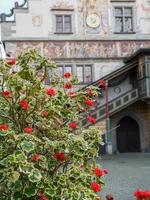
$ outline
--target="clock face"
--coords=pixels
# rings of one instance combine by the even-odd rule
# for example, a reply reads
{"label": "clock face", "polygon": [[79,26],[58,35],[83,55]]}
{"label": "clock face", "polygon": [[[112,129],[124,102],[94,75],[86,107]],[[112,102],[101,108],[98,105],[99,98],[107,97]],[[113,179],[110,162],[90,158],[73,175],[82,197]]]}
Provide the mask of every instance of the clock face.
{"label": "clock face", "polygon": [[115,87],[114,90],[115,93],[118,94],[121,92],[121,88],[119,87]]}
{"label": "clock face", "polygon": [[86,21],[87,25],[92,28],[97,28],[100,24],[100,18],[97,14],[93,13],[93,14],[88,15]]}

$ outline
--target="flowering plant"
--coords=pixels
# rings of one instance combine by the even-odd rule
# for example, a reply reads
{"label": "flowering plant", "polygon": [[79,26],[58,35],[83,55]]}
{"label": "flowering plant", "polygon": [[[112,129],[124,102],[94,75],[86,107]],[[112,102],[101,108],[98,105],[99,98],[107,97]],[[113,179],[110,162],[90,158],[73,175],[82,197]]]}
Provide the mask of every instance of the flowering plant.
{"label": "flowering plant", "polygon": [[[34,50],[20,55],[17,62],[10,63],[1,60],[0,65],[1,80],[0,87],[1,90],[0,95],[0,188],[1,200],[58,200],[97,199],[97,192],[100,192],[103,185],[102,177],[106,174],[107,170],[102,170],[96,163],[94,158],[98,155],[98,143],[101,143],[100,131],[93,127],[86,129],[82,129],[82,112],[88,112],[87,116],[91,116],[90,111],[94,105],[94,99],[99,93],[98,89],[94,87],[88,89],[88,91],[80,91],[74,92],[72,87],[76,80],[71,74],[65,74],[64,79],[60,79],[51,77],[51,85],[46,89],[44,82],[47,77],[48,70],[52,71],[55,67],[54,63],[39,55]],[[11,73],[11,69],[15,63],[19,66],[18,71]],[[92,124],[96,121],[92,118],[89,118]]]}

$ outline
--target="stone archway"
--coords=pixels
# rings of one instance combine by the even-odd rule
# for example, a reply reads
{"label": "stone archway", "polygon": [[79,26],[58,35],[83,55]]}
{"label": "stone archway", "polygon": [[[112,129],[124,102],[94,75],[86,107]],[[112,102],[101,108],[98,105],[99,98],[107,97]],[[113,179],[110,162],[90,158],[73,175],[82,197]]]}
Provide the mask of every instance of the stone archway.
{"label": "stone archway", "polygon": [[119,126],[116,131],[117,135],[117,148],[120,153],[133,152],[141,152],[140,135],[140,128],[136,120],[129,116],[125,116],[120,120],[118,124]]}

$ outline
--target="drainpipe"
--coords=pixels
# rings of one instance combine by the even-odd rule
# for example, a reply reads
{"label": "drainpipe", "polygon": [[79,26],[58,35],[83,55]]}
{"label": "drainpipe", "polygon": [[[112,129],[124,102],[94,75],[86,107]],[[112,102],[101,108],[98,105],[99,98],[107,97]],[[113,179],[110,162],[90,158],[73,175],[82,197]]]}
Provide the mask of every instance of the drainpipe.
{"label": "drainpipe", "polygon": [[108,82],[106,79],[105,84],[105,104],[106,102],[105,106],[106,120],[106,131],[105,138],[106,146],[106,150],[107,154],[112,155],[113,151],[112,153],[112,143],[111,139],[112,141],[110,130],[110,119],[109,106],[108,91]]}

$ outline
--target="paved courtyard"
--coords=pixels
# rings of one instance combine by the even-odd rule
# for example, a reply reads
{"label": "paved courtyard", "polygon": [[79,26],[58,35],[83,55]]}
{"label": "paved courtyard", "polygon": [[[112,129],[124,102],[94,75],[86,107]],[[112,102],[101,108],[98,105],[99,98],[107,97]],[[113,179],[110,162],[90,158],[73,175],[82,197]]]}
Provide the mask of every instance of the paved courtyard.
{"label": "paved courtyard", "polygon": [[133,153],[135,154],[122,154],[110,156],[104,156],[100,162],[103,167],[109,169],[110,173],[105,179],[105,181],[106,185],[104,190],[103,191],[103,196],[104,196],[110,192],[113,196],[115,200],[133,200],[135,199],[133,194],[136,189],[149,189],[150,191],[150,155],[149,153],[145,154],[141,153],[142,154]]}

